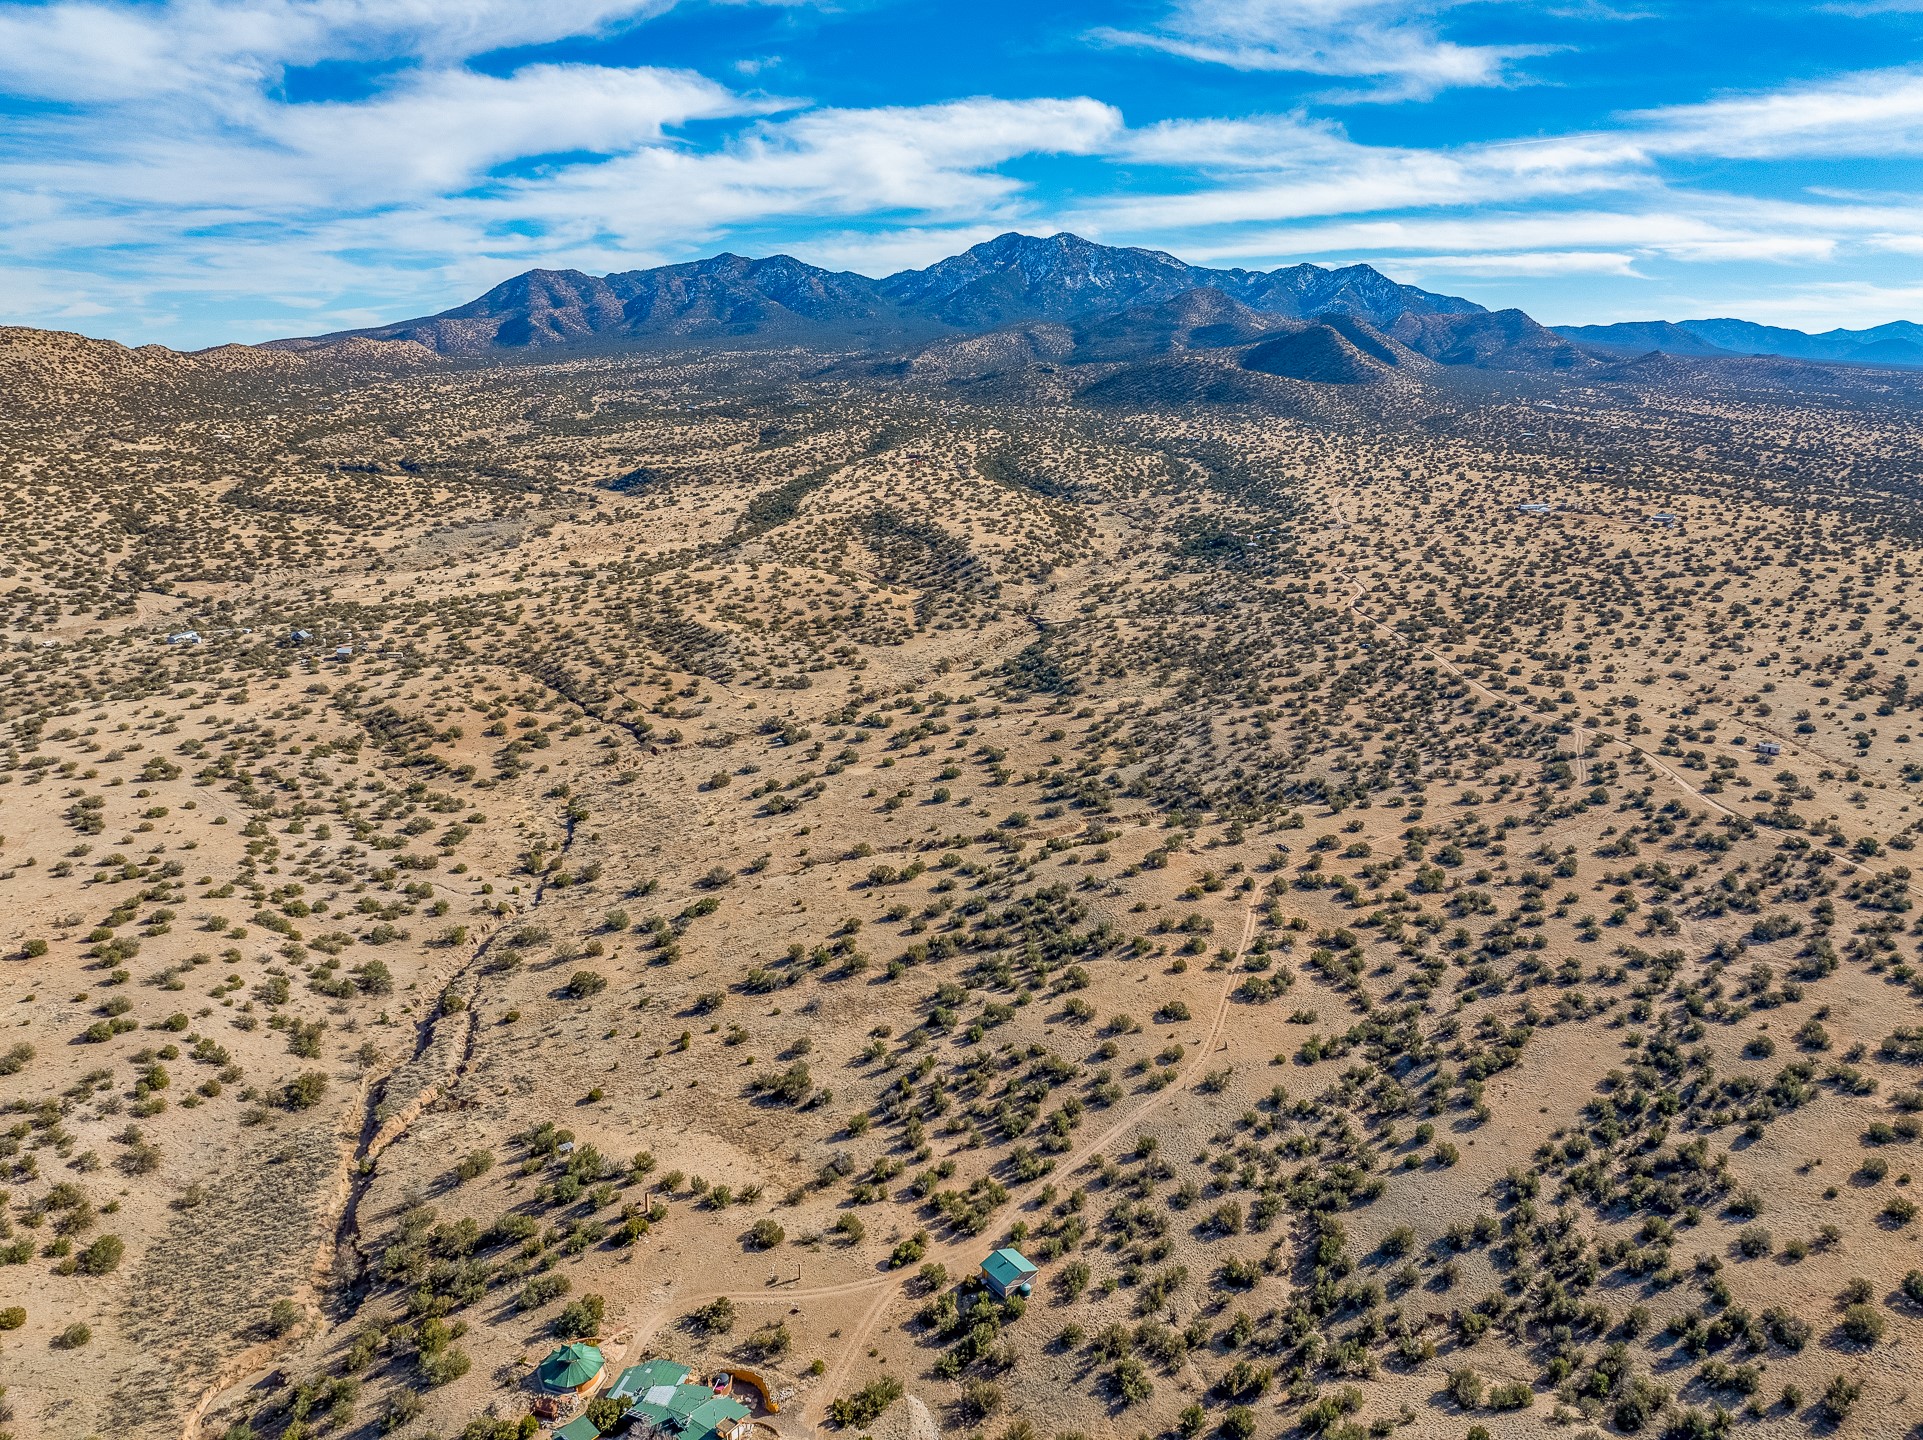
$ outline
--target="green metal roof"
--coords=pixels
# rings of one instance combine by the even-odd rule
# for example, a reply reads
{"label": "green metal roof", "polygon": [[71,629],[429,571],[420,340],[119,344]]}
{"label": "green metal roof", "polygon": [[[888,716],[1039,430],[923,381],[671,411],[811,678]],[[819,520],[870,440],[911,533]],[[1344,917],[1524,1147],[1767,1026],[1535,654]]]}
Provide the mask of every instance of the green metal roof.
{"label": "green metal roof", "polygon": [[673,1418],[665,1406],[644,1399],[633,1402],[626,1413],[631,1417],[649,1426],[657,1428],[670,1424]]}
{"label": "green metal roof", "polygon": [[994,1252],[981,1263],[982,1272],[1003,1289],[1013,1288],[1037,1272],[1037,1267],[1029,1261],[1017,1250],[1005,1247]]}
{"label": "green metal roof", "polygon": [[575,1389],[593,1379],[605,1366],[604,1356],[596,1347],[580,1342],[574,1342],[555,1349],[542,1361],[536,1372],[539,1383],[550,1389]]}
{"label": "green metal roof", "polygon": [[553,1431],[555,1440],[599,1440],[602,1431],[584,1414]]}
{"label": "green metal roof", "polygon": [[722,1428],[731,1428],[735,1423],[751,1414],[750,1408],[731,1396],[712,1396],[690,1414],[683,1430],[684,1440],[707,1440]]}
{"label": "green metal roof", "polygon": [[[629,1410],[630,1414],[656,1427],[669,1426],[678,1430],[686,1430],[694,1414],[716,1398],[707,1385],[692,1383],[668,1383],[664,1381],[642,1391]],[[688,1372],[683,1368],[681,1372],[684,1378]]]}
{"label": "green metal roof", "polygon": [[655,1359],[624,1369],[609,1393],[609,1398],[635,1401],[657,1386],[677,1386],[683,1383],[691,1373],[688,1367],[666,1359]]}

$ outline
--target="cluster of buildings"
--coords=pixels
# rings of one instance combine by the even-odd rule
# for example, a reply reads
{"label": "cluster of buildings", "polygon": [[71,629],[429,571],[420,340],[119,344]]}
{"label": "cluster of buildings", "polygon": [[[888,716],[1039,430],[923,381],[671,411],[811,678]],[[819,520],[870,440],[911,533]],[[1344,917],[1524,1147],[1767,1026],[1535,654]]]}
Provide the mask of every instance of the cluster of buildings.
{"label": "cluster of buildings", "polygon": [[[770,1413],[781,1408],[765,1380],[749,1371],[719,1372],[704,1380],[680,1362],[652,1359],[623,1369],[603,1397],[624,1406],[611,1429],[626,1426],[635,1440],[749,1440],[753,1407],[735,1394],[738,1382],[757,1391]],[[608,1372],[604,1352],[587,1340],[558,1346],[540,1362],[533,1374],[536,1414],[548,1420],[559,1419],[599,1392]],[[999,1299],[1030,1296],[1037,1267],[1013,1247],[1004,1247],[987,1256],[980,1264],[981,1285]],[[588,1414],[580,1412],[556,1427],[553,1440],[599,1440],[604,1432]]]}
{"label": "cluster of buildings", "polygon": [[[752,1407],[734,1395],[736,1375],[724,1372],[703,1381],[688,1366],[657,1358],[623,1370],[607,1392],[607,1398],[626,1404],[620,1418],[640,1440],[748,1440]],[[607,1373],[603,1352],[588,1342],[572,1342],[551,1352],[536,1369],[537,1413],[555,1414],[572,1399],[583,1399],[595,1393]],[[602,1430],[584,1413],[555,1429],[556,1440],[599,1440]]]}

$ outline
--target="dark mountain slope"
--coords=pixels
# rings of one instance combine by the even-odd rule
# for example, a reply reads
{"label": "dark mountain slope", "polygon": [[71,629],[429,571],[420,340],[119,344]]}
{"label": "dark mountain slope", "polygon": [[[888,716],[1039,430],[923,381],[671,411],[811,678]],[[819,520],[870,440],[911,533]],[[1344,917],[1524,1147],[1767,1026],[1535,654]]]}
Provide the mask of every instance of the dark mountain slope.
{"label": "dark mountain slope", "polygon": [[1533,372],[1572,372],[1592,368],[1598,363],[1569,340],[1546,328],[1518,309],[1466,315],[1423,315],[1410,310],[1386,327],[1387,336],[1444,365]]}
{"label": "dark mountain slope", "polygon": [[1638,353],[1653,351],[1670,354],[1711,355],[1732,353],[1675,324],[1663,320],[1602,325],[1554,327],[1555,333],[1577,342],[1613,350],[1626,350]]}
{"label": "dark mountain slope", "polygon": [[1366,323],[1350,317],[1334,317],[1258,342],[1242,352],[1241,368],[1281,377],[1324,384],[1366,384],[1389,378],[1398,369],[1420,370],[1431,367],[1420,356],[1388,339]]}
{"label": "dark mountain slope", "polygon": [[1083,320],[1073,327],[1075,361],[1084,363],[1230,346],[1247,342],[1291,323],[1287,318],[1258,312],[1211,287],[1190,289],[1164,300],[1131,307],[1116,314]]}
{"label": "dark mountain slope", "polygon": [[786,256],[756,260],[725,253],[702,261],[595,277],[576,271],[534,271],[511,279],[473,301],[440,314],[381,327],[274,344],[283,348],[308,348],[358,336],[376,339],[412,339],[443,353],[673,339],[754,336],[788,338],[831,331],[905,333],[915,328],[866,276],[822,270]]}
{"label": "dark mountain slope", "polygon": [[1194,405],[1273,405],[1289,396],[1280,379],[1241,368],[1218,357],[1198,355],[1174,355],[1122,365],[1081,388],[1075,397],[1084,404],[1130,408],[1180,407]]}
{"label": "dark mountain slope", "polygon": [[1058,320],[1091,312],[1108,312],[1196,287],[1192,267],[1164,252],[1103,246],[1066,233],[1044,239],[1010,232],[920,270],[903,271],[878,282],[882,291],[902,306],[960,329],[982,330],[1030,320]]}
{"label": "dark mountain slope", "polygon": [[[1245,371],[1318,384],[1352,385],[1372,383],[1402,373],[1417,377],[1435,374],[1438,366],[1535,373],[1572,373],[1598,367],[1598,361],[1517,311],[1434,316],[1403,312],[1385,330],[1356,315],[1333,312],[1311,321],[1258,312],[1211,288],[1201,288],[1107,316],[1066,324],[1036,323],[1012,326],[980,335],[945,339],[925,347],[904,369],[906,373],[954,380],[1011,377],[1030,366],[1136,364],[1191,355],[1211,357]],[[1216,392],[1242,385],[1210,370],[1174,380],[1158,371],[1157,385],[1205,384]]]}
{"label": "dark mountain slope", "polygon": [[1480,305],[1398,284],[1363,264],[1335,270],[1304,264],[1268,272],[1193,266],[1161,251],[1103,246],[1067,233],[1041,238],[1010,232],[922,270],[902,272],[879,282],[883,291],[905,307],[963,329],[989,328],[1024,321],[1109,313],[1199,289],[1213,289],[1252,310],[1304,319],[1332,312],[1355,314],[1382,324],[1407,310],[1453,314],[1481,312]]}

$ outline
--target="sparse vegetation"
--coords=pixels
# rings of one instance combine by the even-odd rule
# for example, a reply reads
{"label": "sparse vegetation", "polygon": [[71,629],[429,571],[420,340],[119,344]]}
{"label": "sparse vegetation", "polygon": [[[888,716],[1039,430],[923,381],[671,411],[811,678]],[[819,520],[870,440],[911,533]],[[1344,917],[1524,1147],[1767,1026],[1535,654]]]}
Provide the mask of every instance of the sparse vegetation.
{"label": "sparse vegetation", "polygon": [[[913,1390],[952,1432],[1038,1440],[1041,1413],[1179,1437],[1503,1432],[1523,1419],[1653,1437],[1861,1418],[1901,1402],[1923,1291],[1910,1267],[1923,1028],[1896,1021],[1923,992],[1908,858],[1923,827],[1912,397],[1867,370],[1825,392],[1717,371],[1696,390],[1633,368],[1451,388],[1428,367],[1387,388],[1283,380],[1234,405],[1159,402],[1170,373],[1267,387],[1203,354],[941,380],[851,371],[845,356],[607,352],[505,366],[257,351],[244,384],[213,357],[69,397],[22,383],[9,403],[10,635],[0,666],[1,875],[23,939],[0,981],[23,1027],[0,1047],[0,1257],[28,1289],[0,1318],[34,1404],[108,1365],[166,1421],[245,1348],[278,1338],[276,1383],[224,1396],[207,1425],[238,1440],[376,1432],[525,1440],[517,1402],[474,1413],[555,1346],[663,1320],[649,1346],[711,1371],[760,1366],[855,1434]],[[1005,1245],[1037,1265],[1030,1295],[993,1296],[975,1268]],[[323,1249],[342,1269],[337,1290],[309,1291]]]}

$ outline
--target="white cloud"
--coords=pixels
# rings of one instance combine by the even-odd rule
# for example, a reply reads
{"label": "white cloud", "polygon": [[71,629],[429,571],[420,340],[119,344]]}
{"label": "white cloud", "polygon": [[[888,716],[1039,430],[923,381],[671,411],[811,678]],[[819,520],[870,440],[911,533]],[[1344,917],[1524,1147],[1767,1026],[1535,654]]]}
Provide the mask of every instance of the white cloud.
{"label": "white cloud", "polygon": [[276,78],[286,69],[332,59],[376,60],[406,58],[444,64],[508,46],[537,44],[600,31],[615,23],[640,19],[669,8],[674,0],[301,0],[171,0],[164,4],[136,6],[56,1],[48,5],[0,5],[0,87],[12,94],[63,100],[107,101],[245,88]]}
{"label": "white cloud", "polygon": [[1023,187],[996,168],[1021,155],[1046,153],[1091,154],[1121,129],[1120,113],[1091,99],[994,100],[973,99],[938,105],[857,110],[823,109],[760,125],[721,151],[700,152],[651,145],[599,165],[574,167],[549,177],[513,183],[477,205],[480,212],[502,220],[534,216],[564,236],[597,232],[622,245],[657,245],[714,234],[729,225],[789,216],[893,215],[909,221],[951,221],[1016,212],[1009,207]]}
{"label": "white cloud", "polygon": [[1837,217],[1820,207],[1749,206],[1726,197],[1655,195],[1674,209],[1494,211],[1467,216],[1430,215],[1384,219],[1337,219],[1240,234],[1215,244],[1187,247],[1192,257],[1249,262],[1270,255],[1393,256],[1398,266],[1429,258],[1467,272],[1485,255],[1496,266],[1485,273],[1531,274],[1514,264],[1518,257],[1547,256],[1542,267],[1569,271],[1589,266],[1597,273],[1621,272],[1623,262],[1658,259],[1685,262],[1746,261],[1806,263],[1827,261],[1849,237],[1849,225],[1835,222],[1868,217]]}
{"label": "white cloud", "polygon": [[1510,253],[1399,256],[1393,263],[1398,274],[1491,277],[1537,277],[1576,274],[1636,275],[1634,256],[1620,252],[1576,250]]}
{"label": "white cloud", "polygon": [[156,217],[209,208],[280,219],[325,208],[395,204],[457,193],[481,181],[493,167],[530,157],[580,151],[618,153],[661,140],[666,130],[694,119],[751,115],[768,110],[773,102],[744,99],[692,72],[536,64],[503,78],[456,69],[406,72],[391,88],[363,102],[288,105],[255,93],[212,108],[163,107],[147,124],[126,125],[113,115],[77,122],[62,118],[17,122],[10,144],[0,148],[0,185],[11,191],[63,197],[69,219],[97,206],[149,208]]}
{"label": "white cloud", "polygon": [[1250,121],[1167,122],[1121,138],[1116,158],[1209,174],[1217,182],[1156,193],[1115,196],[1092,202],[1070,221],[1108,227],[1178,228],[1308,219],[1418,208],[1496,204],[1646,187],[1655,180],[1648,157],[1633,143],[1607,134],[1445,149],[1361,145],[1337,129],[1289,116]]}
{"label": "white cloud", "polygon": [[[695,119],[745,115],[772,108],[774,102],[747,101],[692,72],[574,65],[535,65],[501,79],[458,69],[428,72],[400,90],[364,103],[277,106],[261,126],[265,137],[307,166],[335,194],[367,193],[384,200],[399,194],[429,195],[462,188],[496,165],[529,157],[579,151],[612,154],[662,140],[665,130]],[[390,143],[397,134],[408,138],[404,147]]]}
{"label": "white cloud", "polygon": [[1893,318],[1923,315],[1923,285],[1894,285],[1863,281],[1847,281],[1794,286],[1746,297],[1742,317],[1814,331],[1834,327],[1863,328],[1887,322]]}
{"label": "white cloud", "polygon": [[1828,155],[1923,155],[1923,68],[1905,67],[1854,73],[1820,83],[1786,87],[1768,92],[1638,112],[1629,117],[1638,127],[1642,141],[1653,153],[1700,154],[1731,158],[1765,158]]}
{"label": "white cloud", "polygon": [[1008,223],[988,223],[936,227],[909,225],[873,232],[843,231],[817,236],[787,249],[798,258],[826,269],[853,271],[876,279],[906,269],[921,268],[1006,232]]}
{"label": "white cloud", "polygon": [[1450,87],[1513,84],[1512,61],[1545,52],[1539,45],[1461,45],[1441,37],[1433,17],[1452,0],[1179,0],[1167,16],[1153,28],[1138,30],[1104,27],[1095,36],[1112,44],[1150,48],[1189,59],[1253,71],[1295,72],[1380,82],[1348,98],[1383,100],[1425,98]]}

